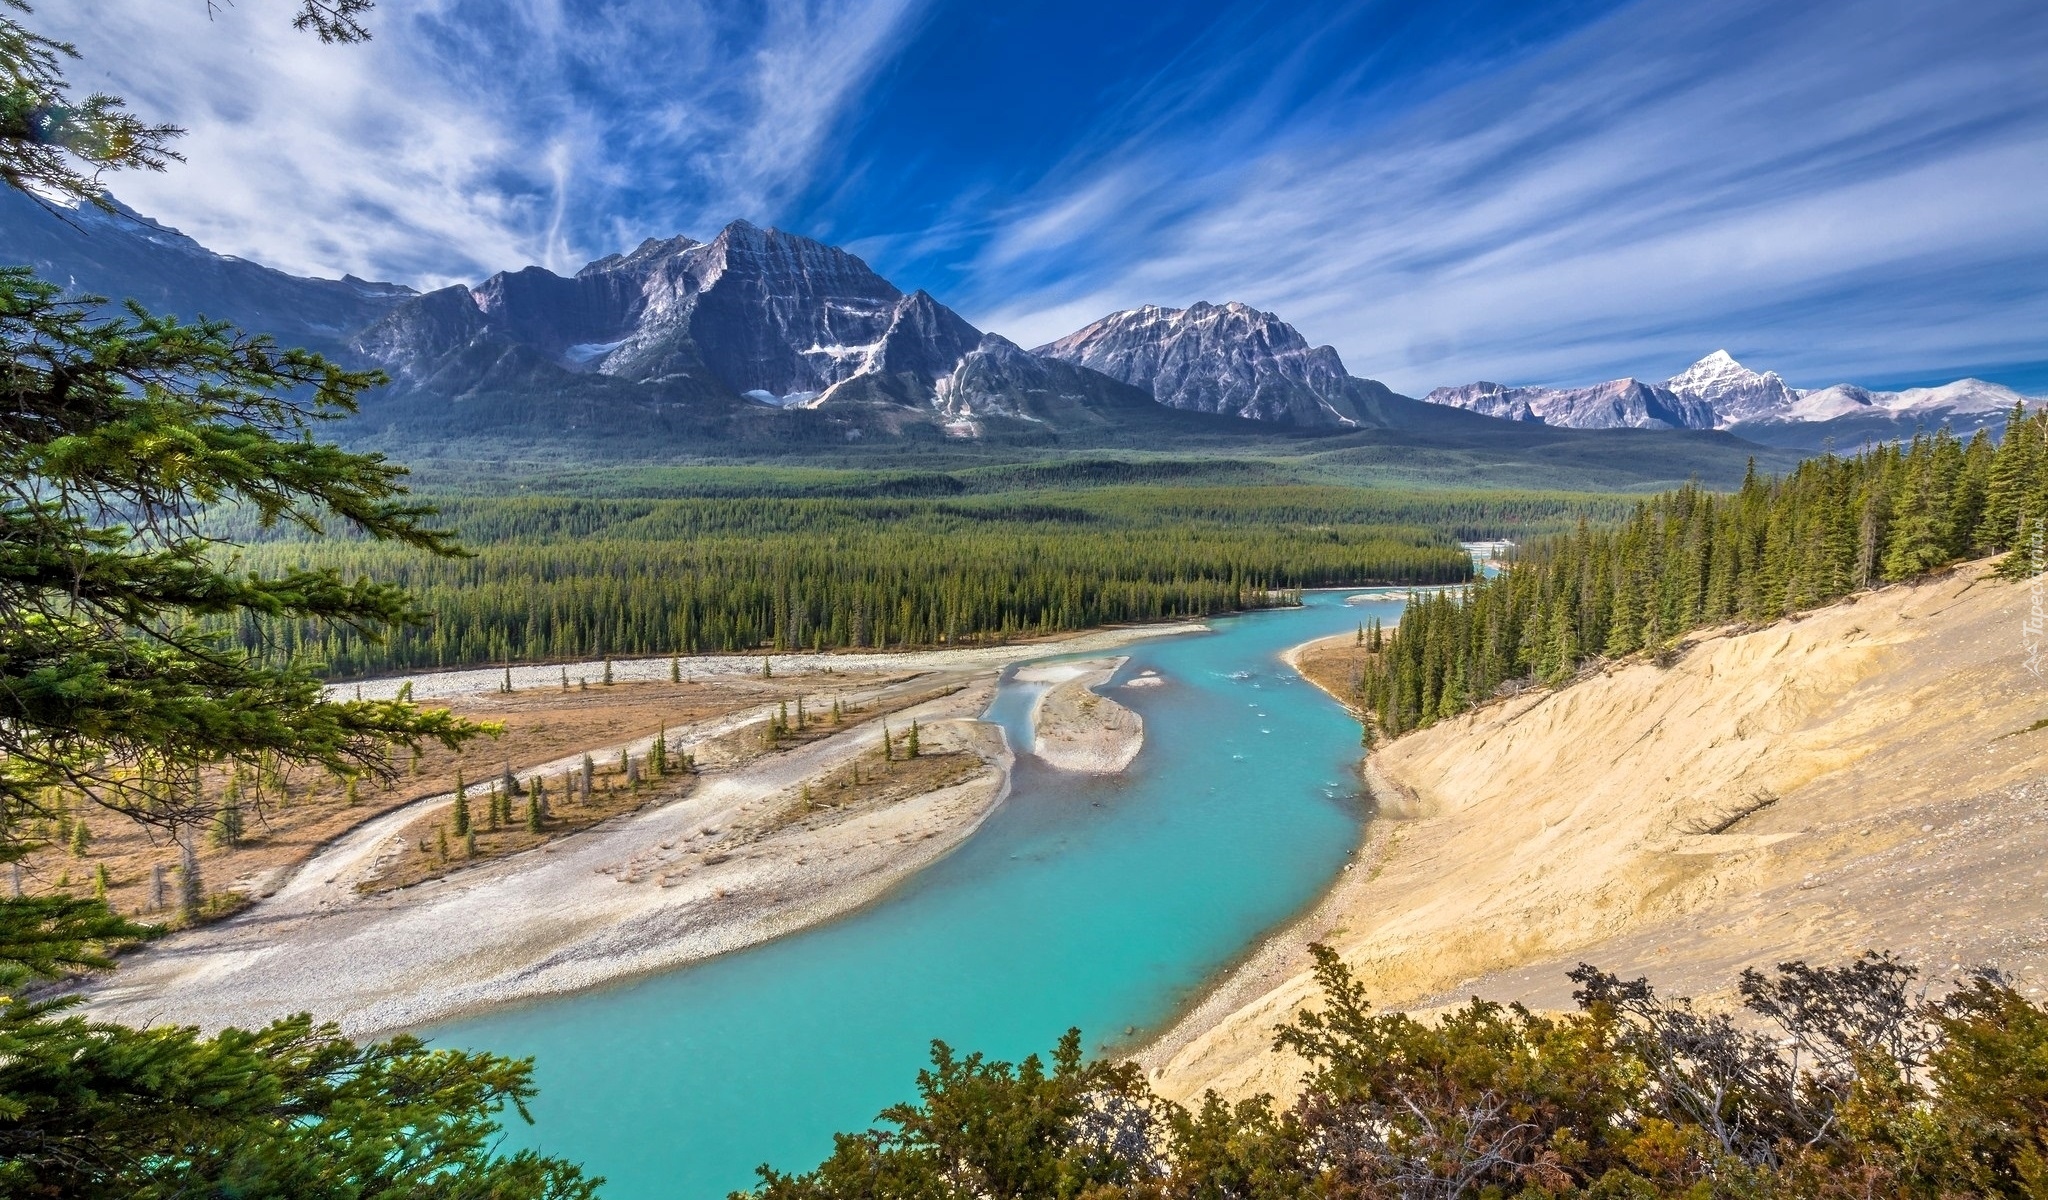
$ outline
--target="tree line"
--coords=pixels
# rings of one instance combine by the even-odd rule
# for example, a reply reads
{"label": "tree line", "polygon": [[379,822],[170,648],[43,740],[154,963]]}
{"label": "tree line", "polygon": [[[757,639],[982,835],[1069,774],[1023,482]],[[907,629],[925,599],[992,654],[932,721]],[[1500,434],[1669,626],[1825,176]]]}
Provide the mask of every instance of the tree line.
{"label": "tree line", "polygon": [[325,570],[390,582],[412,595],[423,621],[371,635],[346,625],[239,614],[228,632],[241,650],[287,661],[317,662],[331,676],[485,663],[630,655],[951,645],[1117,624],[1197,617],[1285,603],[1289,592],[1315,586],[1452,584],[1471,578],[1471,561],[1449,533],[1413,526],[1346,523],[1344,510],[1300,496],[1253,497],[1229,493],[1094,497],[1085,505],[1035,497],[960,503],[923,500],[683,499],[648,501],[516,498],[454,500],[442,515],[464,534],[472,556],[444,559],[373,541],[267,542],[240,551],[240,566],[258,571]]}
{"label": "tree line", "polygon": [[1691,485],[1645,500],[1615,528],[1591,526],[1524,545],[1507,571],[1458,591],[1413,597],[1392,639],[1377,637],[1358,690],[1378,735],[1395,736],[1460,712],[1517,681],[1562,682],[1590,658],[1666,652],[1685,631],[1731,622],[1762,624],[1875,585],[1907,580],[1962,559],[2009,552],[2001,570],[2015,577],[2043,570],[2041,539],[2048,522],[2048,412],[2015,410],[2000,441],[1981,431],[1965,442],[1944,431],[1865,449],[1852,456],[1822,455],[1773,480],[1751,473],[1735,494],[1716,494]]}

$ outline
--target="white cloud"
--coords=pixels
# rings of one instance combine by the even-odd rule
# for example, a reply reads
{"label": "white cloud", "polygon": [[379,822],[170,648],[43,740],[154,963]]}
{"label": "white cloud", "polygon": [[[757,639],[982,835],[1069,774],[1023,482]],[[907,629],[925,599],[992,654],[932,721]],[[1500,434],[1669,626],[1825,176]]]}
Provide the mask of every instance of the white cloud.
{"label": "white cloud", "polygon": [[281,0],[247,0],[208,19],[199,0],[101,0],[91,5],[44,4],[33,17],[41,29],[76,42],[85,58],[72,72],[77,85],[122,94],[142,116],[186,126],[185,163],[160,176],[119,176],[108,181],[121,198],[215,248],[302,273],[363,275],[432,285],[532,262],[563,270],[645,236],[693,231],[738,215],[759,216],[806,179],[836,119],[888,53],[916,0],[778,1],[729,5],[710,0],[570,9],[558,0],[385,0],[375,12],[376,39],[364,47],[332,47],[292,30]]}

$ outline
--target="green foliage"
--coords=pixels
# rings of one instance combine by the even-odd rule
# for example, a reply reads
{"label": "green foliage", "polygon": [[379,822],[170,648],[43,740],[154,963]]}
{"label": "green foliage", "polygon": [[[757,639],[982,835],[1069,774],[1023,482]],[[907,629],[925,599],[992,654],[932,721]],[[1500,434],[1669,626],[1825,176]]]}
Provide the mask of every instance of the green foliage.
{"label": "green foliage", "polygon": [[533,1090],[530,1063],[455,1051],[433,1051],[409,1036],[361,1048],[302,1015],[254,1032],[229,1029],[210,1039],[191,1029],[135,1029],[54,1015],[47,1006],[15,1004],[0,1012],[0,1190],[10,1195],[101,1197],[265,1196],[356,1200],[371,1197],[489,1197],[575,1200],[596,1195],[596,1185],[573,1166],[527,1153],[498,1157],[496,1115],[509,1105],[524,1119]]}
{"label": "green foliage", "polygon": [[1001,1200],[1061,1200],[1141,1182],[1144,1167],[1119,1140],[1121,1133],[1150,1126],[1152,1101],[1136,1065],[1083,1061],[1078,1030],[1069,1030],[1054,1049],[1050,1069],[1035,1055],[1017,1064],[986,1060],[978,1053],[959,1058],[943,1042],[933,1042],[932,1066],[918,1075],[919,1102],[891,1106],[880,1115],[895,1128],[835,1137],[835,1153],[813,1173],[790,1176],[764,1167],[757,1195],[772,1200],[822,1200],[839,1197],[949,1197]]}
{"label": "green foliage", "polygon": [[[169,146],[181,131],[170,125],[148,125],[128,113],[120,99],[97,93],[72,101],[61,68],[78,55],[73,46],[37,35],[8,16],[0,15],[0,183],[18,189],[106,205],[98,175],[109,168],[160,170],[179,156]],[[0,0],[0,12],[32,12],[25,0]]]}
{"label": "green foliage", "polygon": [[287,656],[225,645],[198,623],[279,620],[341,626],[370,639],[415,615],[402,590],[322,569],[251,573],[217,563],[217,542],[198,528],[202,508],[223,503],[244,504],[259,523],[316,533],[331,523],[433,555],[455,552],[447,536],[425,523],[430,511],[403,498],[402,470],[376,457],[346,453],[309,437],[315,422],[353,411],[356,393],[375,379],[213,324],[186,325],[131,309],[127,317],[102,318],[19,269],[0,268],[0,608],[11,615],[0,631],[0,799],[10,809],[35,809],[53,785],[66,785],[137,817],[172,826],[196,819],[191,774],[203,765],[271,759],[344,773],[383,769],[391,745],[462,744],[478,727],[398,702],[328,701],[314,675]]}
{"label": "green foliage", "polygon": [[1062,1038],[1049,1073],[1035,1058],[1013,1067],[934,1046],[933,1067],[918,1076],[918,1101],[884,1110],[879,1128],[836,1137],[833,1155],[812,1172],[789,1176],[764,1167],[754,1196],[768,1200],[873,1200],[1088,1196],[1093,1200],[1487,1197],[1685,1198],[1730,1197],[2040,1197],[2048,1164],[2048,1014],[1995,975],[1980,972],[1936,1004],[1913,1000],[1914,972],[1879,954],[1836,968],[1784,963],[1771,976],[1747,971],[1740,982],[1746,1021],[1659,998],[1649,984],[1579,967],[1578,1012],[1550,1016],[1477,1000],[1430,1021],[1373,1011],[1357,981],[1329,949],[1314,947],[1323,1001],[1278,1030],[1276,1044],[1308,1067],[1300,1098],[1283,1108],[1264,1095],[1229,1105],[1211,1092],[1190,1109],[1154,1097],[1133,1064],[1083,1063],[1076,1033]]}
{"label": "green foliage", "polygon": [[120,947],[155,936],[160,930],[131,922],[109,911],[101,900],[81,900],[63,896],[0,899],[0,1003],[11,1003],[25,986],[80,971],[109,969],[113,964],[112,952]]}
{"label": "green foliage", "polygon": [[1503,575],[1475,583],[1461,595],[1440,592],[1412,600],[1395,635],[1362,673],[1361,694],[1382,734],[1397,735],[1464,710],[1507,684],[1566,681],[1590,657],[1664,653],[1687,630],[1728,622],[1766,623],[1877,583],[1905,580],[1963,558],[2011,551],[2000,569],[2013,578],[2042,568],[2033,546],[2048,523],[2048,415],[2015,412],[2000,444],[1981,433],[1966,443],[1944,433],[1868,450],[1852,458],[1824,456],[1803,463],[1782,479],[1749,478],[1737,493],[1722,496],[1689,486],[1642,502],[1628,519],[1611,528],[1583,525],[1572,534],[1533,541]]}

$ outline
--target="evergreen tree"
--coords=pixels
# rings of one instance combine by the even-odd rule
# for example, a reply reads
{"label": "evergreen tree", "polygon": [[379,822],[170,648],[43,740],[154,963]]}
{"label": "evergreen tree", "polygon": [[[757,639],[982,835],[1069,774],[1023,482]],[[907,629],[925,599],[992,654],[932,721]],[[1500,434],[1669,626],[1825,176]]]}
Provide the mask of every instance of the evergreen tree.
{"label": "evergreen tree", "polygon": [[1591,655],[1665,654],[1689,629],[1734,620],[1761,622],[1827,602],[1879,580],[1909,579],[1965,556],[2008,552],[1999,572],[2017,578],[2044,566],[2022,552],[2029,512],[2048,513],[2048,471],[2043,469],[2048,413],[2017,416],[1997,443],[1981,433],[1965,443],[1944,432],[1870,449],[1850,459],[1827,454],[1804,462],[1781,480],[1750,472],[1739,492],[1720,496],[1690,485],[1644,501],[1612,528],[1584,523],[1569,535],[1530,540],[1501,575],[1471,584],[1461,595],[1411,596],[1396,635],[1383,641],[1372,629],[1357,691],[1379,734],[1393,737],[1453,714],[1504,687],[1534,681],[1562,683]]}
{"label": "evergreen tree", "polygon": [[920,730],[918,722],[914,719],[907,734],[906,747],[906,758],[915,759],[919,758],[921,753],[920,742]]}
{"label": "evergreen tree", "polygon": [[[185,324],[131,307],[116,317],[19,269],[0,270],[0,613],[0,862],[19,857],[21,817],[38,817],[56,787],[162,828],[179,845],[179,917],[198,920],[205,900],[194,836],[212,814],[199,772],[266,761],[319,767],[339,775],[388,772],[391,752],[433,742],[457,749],[477,728],[408,703],[329,700],[303,658],[279,658],[217,632],[277,624],[347,625],[353,638],[377,639],[417,611],[402,592],[325,568],[256,569],[225,554],[209,515],[238,509],[263,526],[342,527],[432,554],[455,550],[403,494],[401,470],[377,456],[349,454],[312,436],[318,421],[347,415],[373,378],[213,323]],[[596,1188],[572,1166],[526,1153],[499,1158],[496,1113],[533,1097],[529,1064],[447,1050],[428,1052],[413,1038],[363,1048],[303,1018],[256,1030],[129,1029],[65,1014],[71,999],[0,1005],[0,1193],[28,1196],[291,1196],[302,1200],[489,1195],[505,1200],[585,1200]],[[0,183],[112,207],[96,177],[103,168],[163,168],[175,130],[132,119],[112,96],[71,97],[61,71],[74,50],[23,28],[12,0],[0,9]],[[0,899],[0,995],[81,971],[112,969],[111,947],[153,934],[109,912],[105,863],[97,865],[93,899]],[[370,0],[301,0],[295,24],[329,41],[361,41]],[[161,867],[153,868],[151,907],[163,907]]]}
{"label": "evergreen tree", "polygon": [[463,837],[470,832],[471,825],[466,786],[460,771],[458,769],[451,815],[451,828],[456,837]]}
{"label": "evergreen tree", "polygon": [[213,824],[212,839],[214,845],[224,849],[232,850],[240,847],[244,836],[245,828],[240,806],[239,795],[231,789],[223,798]]}

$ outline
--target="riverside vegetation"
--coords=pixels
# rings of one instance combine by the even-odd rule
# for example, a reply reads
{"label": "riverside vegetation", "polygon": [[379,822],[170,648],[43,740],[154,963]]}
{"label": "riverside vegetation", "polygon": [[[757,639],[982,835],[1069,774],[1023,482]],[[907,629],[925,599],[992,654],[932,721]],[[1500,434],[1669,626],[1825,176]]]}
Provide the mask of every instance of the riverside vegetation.
{"label": "riverside vegetation", "polygon": [[2014,412],[2001,442],[1981,432],[1965,443],[1944,431],[1842,457],[1827,455],[1806,461],[1781,479],[1750,478],[1731,496],[1687,486],[1643,502],[1617,528],[1583,527],[1524,546],[1509,570],[1458,593],[1415,598],[1390,642],[1374,629],[1357,690],[1378,734],[1391,737],[1466,710],[1508,684],[1564,681],[1590,658],[1666,652],[1685,631],[1730,622],[1764,624],[1874,585],[1907,580],[1965,558],[2008,552],[2000,572],[2014,578],[2043,570],[2041,537],[2048,524],[2048,412]]}

